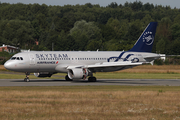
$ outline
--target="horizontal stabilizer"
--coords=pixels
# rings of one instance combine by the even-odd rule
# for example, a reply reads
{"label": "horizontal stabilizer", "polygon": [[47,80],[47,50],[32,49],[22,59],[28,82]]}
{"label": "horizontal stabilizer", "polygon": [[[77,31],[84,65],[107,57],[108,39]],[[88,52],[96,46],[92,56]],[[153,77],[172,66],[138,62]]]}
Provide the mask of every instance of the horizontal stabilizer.
{"label": "horizontal stabilizer", "polygon": [[149,62],[153,61],[153,60],[161,58],[161,56],[148,56],[144,57],[145,60]]}

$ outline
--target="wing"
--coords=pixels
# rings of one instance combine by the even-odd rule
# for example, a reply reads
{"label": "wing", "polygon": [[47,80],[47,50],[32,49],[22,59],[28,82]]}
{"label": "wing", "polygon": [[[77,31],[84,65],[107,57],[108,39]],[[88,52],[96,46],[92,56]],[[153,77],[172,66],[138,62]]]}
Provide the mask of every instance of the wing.
{"label": "wing", "polygon": [[98,63],[94,65],[90,65],[86,66],[89,67],[87,68],[94,72],[108,72],[121,70],[130,68],[140,65],[144,64],[140,62],[136,63],[132,63],[131,61],[129,62],[130,61],[126,62],[110,62]]}
{"label": "wing", "polygon": [[67,67],[67,69],[80,68],[86,68],[92,71],[93,72],[108,72],[121,70],[130,68],[140,65],[144,64],[142,62],[132,63],[131,61],[127,61],[125,62],[106,62],[98,63],[90,65],[80,66],[71,66]]}

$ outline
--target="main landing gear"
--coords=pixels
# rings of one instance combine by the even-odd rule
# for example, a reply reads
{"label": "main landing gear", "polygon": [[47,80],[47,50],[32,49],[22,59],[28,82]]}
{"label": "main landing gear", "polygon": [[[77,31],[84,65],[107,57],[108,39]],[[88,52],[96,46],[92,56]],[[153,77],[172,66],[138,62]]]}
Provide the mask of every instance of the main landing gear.
{"label": "main landing gear", "polygon": [[88,78],[88,82],[96,82],[97,81],[96,77],[93,77],[93,73],[91,72],[89,73],[90,77]]}
{"label": "main landing gear", "polygon": [[[92,76],[88,78],[88,81],[91,82],[96,82],[97,79],[95,79],[97,78]],[[66,75],[65,78],[66,81],[74,81],[68,77],[68,75]]]}
{"label": "main landing gear", "polygon": [[96,80],[96,77],[89,77],[88,80],[90,82],[96,82],[97,78]]}
{"label": "main landing gear", "polygon": [[30,73],[26,72],[25,75],[26,73],[26,78],[24,78],[25,83],[26,82],[29,82],[30,81],[29,77]]}

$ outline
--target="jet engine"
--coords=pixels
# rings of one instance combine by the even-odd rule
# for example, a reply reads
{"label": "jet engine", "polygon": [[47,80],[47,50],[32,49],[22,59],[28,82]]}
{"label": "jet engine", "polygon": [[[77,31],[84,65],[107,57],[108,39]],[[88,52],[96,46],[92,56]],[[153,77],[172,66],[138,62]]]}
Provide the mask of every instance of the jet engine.
{"label": "jet engine", "polygon": [[71,79],[86,79],[86,77],[87,77],[89,72],[88,71],[87,69],[83,68],[77,68],[73,69],[69,69],[68,72],[68,77]]}
{"label": "jet engine", "polygon": [[51,77],[53,75],[51,73],[47,72],[42,72],[38,73],[34,73],[35,76],[38,77]]}

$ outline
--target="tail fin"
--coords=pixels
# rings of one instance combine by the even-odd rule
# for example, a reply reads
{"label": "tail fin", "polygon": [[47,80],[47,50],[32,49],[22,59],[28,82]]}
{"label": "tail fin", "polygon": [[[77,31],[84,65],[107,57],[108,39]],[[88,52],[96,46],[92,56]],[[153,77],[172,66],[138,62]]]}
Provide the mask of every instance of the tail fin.
{"label": "tail fin", "polygon": [[157,26],[157,22],[151,22],[144,31],[139,38],[136,43],[131,50],[128,51],[141,52],[151,52],[152,50],[152,48],[155,36]]}

